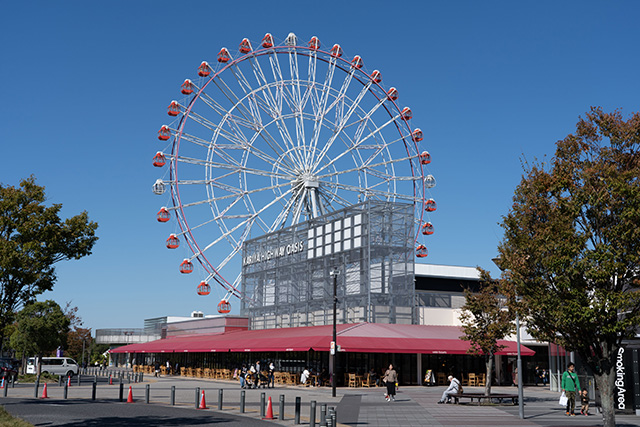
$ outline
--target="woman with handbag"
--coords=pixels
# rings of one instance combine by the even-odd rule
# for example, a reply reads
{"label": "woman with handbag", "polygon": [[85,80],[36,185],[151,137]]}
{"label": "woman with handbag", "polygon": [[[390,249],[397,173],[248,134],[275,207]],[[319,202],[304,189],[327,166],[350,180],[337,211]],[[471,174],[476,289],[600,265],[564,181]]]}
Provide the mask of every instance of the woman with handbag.
{"label": "woman with handbag", "polygon": [[396,383],[398,378],[397,373],[393,368],[393,364],[389,364],[389,369],[385,372],[383,380],[386,384],[387,388],[386,401],[395,401],[396,387]]}

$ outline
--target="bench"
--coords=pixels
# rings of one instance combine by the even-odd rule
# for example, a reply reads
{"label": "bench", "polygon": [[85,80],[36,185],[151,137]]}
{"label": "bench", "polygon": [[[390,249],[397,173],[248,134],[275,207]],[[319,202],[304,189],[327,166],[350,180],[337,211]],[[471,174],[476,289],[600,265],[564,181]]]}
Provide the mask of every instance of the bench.
{"label": "bench", "polygon": [[511,399],[513,406],[518,404],[518,394],[497,393],[493,393],[487,397],[484,393],[474,393],[462,392],[464,393],[450,394],[449,397],[454,399],[454,404],[459,404],[459,398],[469,398],[472,404],[475,398],[478,400],[478,406],[481,402],[481,400],[489,400],[490,403],[492,399],[499,399],[501,404],[506,399]]}

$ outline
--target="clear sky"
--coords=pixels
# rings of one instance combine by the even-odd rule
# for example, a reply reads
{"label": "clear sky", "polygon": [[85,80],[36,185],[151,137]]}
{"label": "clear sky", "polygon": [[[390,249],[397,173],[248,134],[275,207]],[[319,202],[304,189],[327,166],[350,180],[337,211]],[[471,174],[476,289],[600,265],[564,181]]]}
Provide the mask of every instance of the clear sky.
{"label": "clear sky", "polygon": [[13,186],[32,173],[46,190],[50,203],[62,203],[64,218],[86,210],[99,225],[99,240],[89,258],[57,264],[58,280],[53,291],[39,297],[76,304],[87,328],[142,327],[144,318],[168,315],[189,315],[194,309],[215,315],[222,291],[201,298],[194,293],[199,277],[179,275],[177,266],[187,253],[166,250],[167,230],[154,219],[159,207],[167,203],[151,192],[151,185],[162,173],[151,165],[151,158],[160,148],[155,132],[167,121],[166,106],[177,97],[184,78],[197,78],[196,69],[203,59],[213,63],[221,46],[236,47],[244,36],[257,43],[267,31],[282,41],[290,31],[306,41],[316,34],[325,46],[340,43],[347,57],[361,55],[368,70],[380,69],[386,86],[396,86],[401,93],[400,104],[412,107],[413,125],[421,128],[426,136],[422,144],[433,156],[429,168],[439,184],[431,191],[439,206],[432,218],[437,233],[430,237],[428,263],[497,269],[491,262],[503,233],[498,224],[508,210],[514,190],[522,175],[521,160],[553,155],[555,142],[573,131],[578,118],[594,105],[609,110],[620,108],[624,116],[640,110],[640,1],[404,1],[232,2],[154,1],[64,2],[4,1],[0,21],[4,33],[0,61],[1,124],[0,183]]}

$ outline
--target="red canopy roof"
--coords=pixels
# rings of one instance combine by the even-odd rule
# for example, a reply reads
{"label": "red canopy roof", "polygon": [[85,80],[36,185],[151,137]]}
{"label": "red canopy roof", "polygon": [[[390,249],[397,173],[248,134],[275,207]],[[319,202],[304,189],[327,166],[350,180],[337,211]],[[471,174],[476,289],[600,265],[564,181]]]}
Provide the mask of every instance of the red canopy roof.
{"label": "red canopy roof", "polygon": [[[329,351],[332,338],[332,325],[322,326],[255,330],[214,334],[204,334],[174,337],[141,344],[133,344],[110,350],[114,353],[155,353],[178,352],[257,352],[308,351],[312,349],[316,351]],[[470,346],[469,342],[459,339],[463,334],[459,327],[451,326],[416,325],[359,323],[337,325],[337,343],[344,352],[381,353],[466,354]],[[497,354],[507,355],[517,354],[517,343],[510,341],[498,341],[506,347]],[[521,354],[525,356],[535,355],[534,351],[521,345]]]}

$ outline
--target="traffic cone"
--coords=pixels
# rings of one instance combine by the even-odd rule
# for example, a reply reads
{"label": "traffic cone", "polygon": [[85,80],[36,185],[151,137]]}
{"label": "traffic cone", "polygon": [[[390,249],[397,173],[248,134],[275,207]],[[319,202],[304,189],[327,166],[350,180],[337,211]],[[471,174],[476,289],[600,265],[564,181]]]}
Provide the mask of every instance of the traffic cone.
{"label": "traffic cone", "polygon": [[6,379],[2,378],[1,385],[0,384],[0,389],[3,389],[5,386],[5,380]]}
{"label": "traffic cone", "polygon": [[69,376],[67,382],[67,386],[70,387],[71,387],[71,376]]}
{"label": "traffic cone", "polygon": [[202,389],[200,404],[198,408],[199,409],[208,409],[206,405],[205,395],[205,391],[203,390]]}
{"label": "traffic cone", "polygon": [[129,388],[127,400],[127,403],[134,403],[132,393],[132,387],[130,386]]}
{"label": "traffic cone", "polygon": [[269,396],[268,401],[266,416],[262,419],[268,420],[272,420],[274,419],[273,415],[272,402],[271,396]]}
{"label": "traffic cone", "polygon": [[45,383],[44,386],[41,398],[43,399],[47,399],[48,398],[47,389],[47,383]]}
{"label": "traffic cone", "polygon": [[109,379],[109,385],[112,385],[113,384],[112,380],[112,376],[110,374]]}

